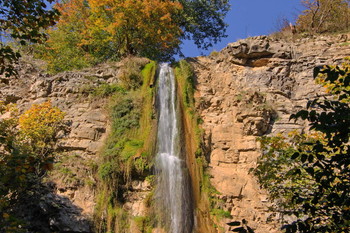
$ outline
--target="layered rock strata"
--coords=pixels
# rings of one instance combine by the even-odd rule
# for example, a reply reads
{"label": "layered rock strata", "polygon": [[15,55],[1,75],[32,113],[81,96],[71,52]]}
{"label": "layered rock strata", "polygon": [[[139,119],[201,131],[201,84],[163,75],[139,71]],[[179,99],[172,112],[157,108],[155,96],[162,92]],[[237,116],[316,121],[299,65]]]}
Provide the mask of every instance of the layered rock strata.
{"label": "layered rock strata", "polygon": [[324,90],[313,81],[313,67],[328,64],[340,64],[346,56],[350,55],[350,45],[333,37],[323,37],[315,39],[303,39],[293,42],[286,42],[275,40],[264,36],[260,36],[238,41],[230,44],[220,52],[207,57],[199,57],[187,60],[194,66],[197,79],[196,103],[203,121],[202,126],[205,132],[205,143],[208,151],[209,169],[213,186],[221,193],[218,197],[224,201],[222,208],[230,212],[233,219],[223,220],[223,227],[226,233],[233,229],[224,223],[234,220],[239,221],[245,219],[250,227],[257,233],[272,232],[279,232],[280,226],[278,222],[280,215],[270,212],[269,208],[272,204],[268,198],[268,193],[260,188],[255,178],[250,171],[256,167],[257,159],[261,153],[256,137],[264,135],[274,135],[278,133],[286,133],[292,130],[307,130],[307,123],[289,121],[290,114],[294,113],[306,106],[307,100],[323,94]]}
{"label": "layered rock strata", "polygon": [[42,190],[40,202],[32,212],[42,213],[46,217],[31,216],[30,211],[24,214],[32,225],[39,224],[42,232],[49,232],[53,230],[60,232],[92,232],[89,223],[94,209],[95,201],[94,187],[96,182],[93,173],[93,167],[98,158],[97,154],[104,144],[108,129],[108,115],[104,107],[104,98],[90,98],[89,93],[102,83],[116,83],[120,66],[116,64],[110,65],[103,65],[85,70],[73,72],[66,72],[55,75],[48,75],[38,67],[38,61],[26,60],[17,65],[19,72],[17,77],[5,78],[0,78],[0,99],[6,103],[15,103],[21,112],[35,104],[50,101],[52,105],[58,107],[66,114],[64,120],[67,129],[59,133],[59,139],[57,145],[58,156],[56,162],[57,166],[48,179],[48,187]]}

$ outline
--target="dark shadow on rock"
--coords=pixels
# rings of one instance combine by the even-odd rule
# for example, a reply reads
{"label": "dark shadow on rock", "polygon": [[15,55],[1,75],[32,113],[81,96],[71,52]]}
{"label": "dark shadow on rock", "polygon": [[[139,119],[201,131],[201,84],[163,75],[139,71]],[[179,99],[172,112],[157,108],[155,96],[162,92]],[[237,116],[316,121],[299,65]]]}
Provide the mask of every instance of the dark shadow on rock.
{"label": "dark shadow on rock", "polygon": [[244,219],[241,221],[235,221],[227,223],[227,225],[231,227],[230,231],[234,232],[243,233],[255,233],[255,232],[252,228],[248,226],[248,222]]}
{"label": "dark shadow on rock", "polygon": [[91,221],[90,223],[89,217],[82,214],[82,209],[75,205],[66,197],[58,195],[54,193],[54,185],[40,184],[32,191],[28,191],[26,195],[22,195],[15,207],[13,211],[18,218],[23,220],[26,223],[23,228],[27,230],[26,232],[33,233],[53,233],[51,232],[60,233],[88,233],[92,232]]}

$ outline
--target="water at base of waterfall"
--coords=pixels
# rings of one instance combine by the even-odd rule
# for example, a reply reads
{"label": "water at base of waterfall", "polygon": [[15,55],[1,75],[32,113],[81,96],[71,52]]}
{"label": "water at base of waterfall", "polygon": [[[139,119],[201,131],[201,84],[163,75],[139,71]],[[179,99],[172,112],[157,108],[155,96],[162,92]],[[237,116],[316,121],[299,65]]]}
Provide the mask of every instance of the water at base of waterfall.
{"label": "water at base of waterfall", "polygon": [[193,224],[193,214],[188,176],[186,172],[186,164],[181,158],[181,148],[177,113],[176,108],[176,88],[174,75],[171,67],[167,64],[163,63],[160,67],[158,82],[158,103],[159,115],[157,140],[158,149],[155,166],[157,179],[156,200],[158,204],[159,211],[163,216],[165,224],[171,233],[188,233],[192,232]]}

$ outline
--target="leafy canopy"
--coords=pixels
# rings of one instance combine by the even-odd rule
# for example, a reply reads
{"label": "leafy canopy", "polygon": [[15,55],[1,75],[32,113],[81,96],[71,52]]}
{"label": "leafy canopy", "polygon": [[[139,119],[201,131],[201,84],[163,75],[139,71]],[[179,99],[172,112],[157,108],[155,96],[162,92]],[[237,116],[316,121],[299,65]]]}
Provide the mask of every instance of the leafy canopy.
{"label": "leafy canopy", "polygon": [[[45,39],[45,35],[42,30],[43,29],[48,27],[54,25],[58,15],[58,11],[55,9],[48,9],[46,3],[51,3],[55,0],[32,0],[28,1],[16,0],[0,0],[0,38],[6,35],[16,40],[23,45],[28,42],[33,43],[41,42]],[[20,54],[12,49],[10,46],[5,45],[3,41],[0,41],[0,75],[4,74],[8,76],[15,74],[13,64],[20,58]]]}
{"label": "leafy canopy", "polygon": [[69,0],[56,5],[56,9],[61,13],[61,17],[56,27],[49,30],[50,39],[41,51],[40,56],[48,61],[49,69],[56,72],[75,68],[79,68],[107,60],[115,60],[130,55],[135,55],[158,60],[166,60],[180,53],[181,39],[193,39],[198,47],[206,49],[211,46],[225,36],[226,25],[223,20],[229,8],[228,0],[215,1],[209,0],[180,1],[166,0],[146,0],[142,1],[130,0]]}

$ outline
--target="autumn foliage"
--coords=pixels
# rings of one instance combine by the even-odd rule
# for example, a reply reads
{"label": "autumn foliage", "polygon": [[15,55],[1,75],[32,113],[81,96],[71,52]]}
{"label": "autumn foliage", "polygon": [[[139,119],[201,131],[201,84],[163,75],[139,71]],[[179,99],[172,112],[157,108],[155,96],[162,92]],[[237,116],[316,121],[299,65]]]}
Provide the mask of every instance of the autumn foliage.
{"label": "autumn foliage", "polygon": [[18,111],[14,105],[6,105],[0,102],[0,112],[2,115],[0,122],[0,214],[0,228],[6,232],[23,232],[17,227],[22,224],[21,220],[16,218],[16,214],[13,213],[14,206],[21,201],[22,197],[30,195],[36,192],[43,176],[51,168],[54,158],[54,143],[56,139],[57,132],[61,129],[64,113],[55,107],[52,107],[50,102],[46,102],[41,104],[34,105],[20,116]]}
{"label": "autumn foliage", "polygon": [[103,61],[112,59],[115,60],[128,55],[134,55],[143,56],[155,59],[167,57],[178,49],[180,42],[179,38],[182,32],[180,28],[173,19],[174,15],[183,8],[178,2],[155,0],[136,1],[132,0],[119,1],[115,0],[106,0],[102,1],[92,0],[85,1],[81,0],[72,0],[65,3],[57,4],[56,7],[61,13],[61,17],[57,24],[57,28],[52,28],[49,32],[50,38],[46,46],[42,51],[42,57],[48,61],[49,68],[57,72],[76,68],[80,68]]}
{"label": "autumn foliage", "polygon": [[46,102],[37,105],[35,104],[29,109],[25,112],[19,117],[19,125],[21,134],[23,137],[23,139],[31,143],[41,144],[37,146],[43,146],[53,140],[60,126],[65,114],[61,110],[56,107],[52,107],[51,102]]}
{"label": "autumn foliage", "polygon": [[47,61],[50,70],[56,72],[84,67],[108,60],[118,60],[129,55],[134,55],[159,60],[166,60],[179,53],[182,39],[193,39],[199,47],[206,48],[216,42],[225,35],[226,24],[222,21],[228,9],[228,1],[197,0],[193,1],[153,0],[69,0],[55,5],[61,14],[60,19],[55,27],[50,29],[48,33],[50,38],[45,47],[41,49],[40,57]]}
{"label": "autumn foliage", "polygon": [[301,2],[305,9],[302,14],[298,16],[297,23],[296,21],[298,31],[301,32],[315,33],[334,32],[348,30],[349,26],[350,15],[349,0],[302,0]]}

